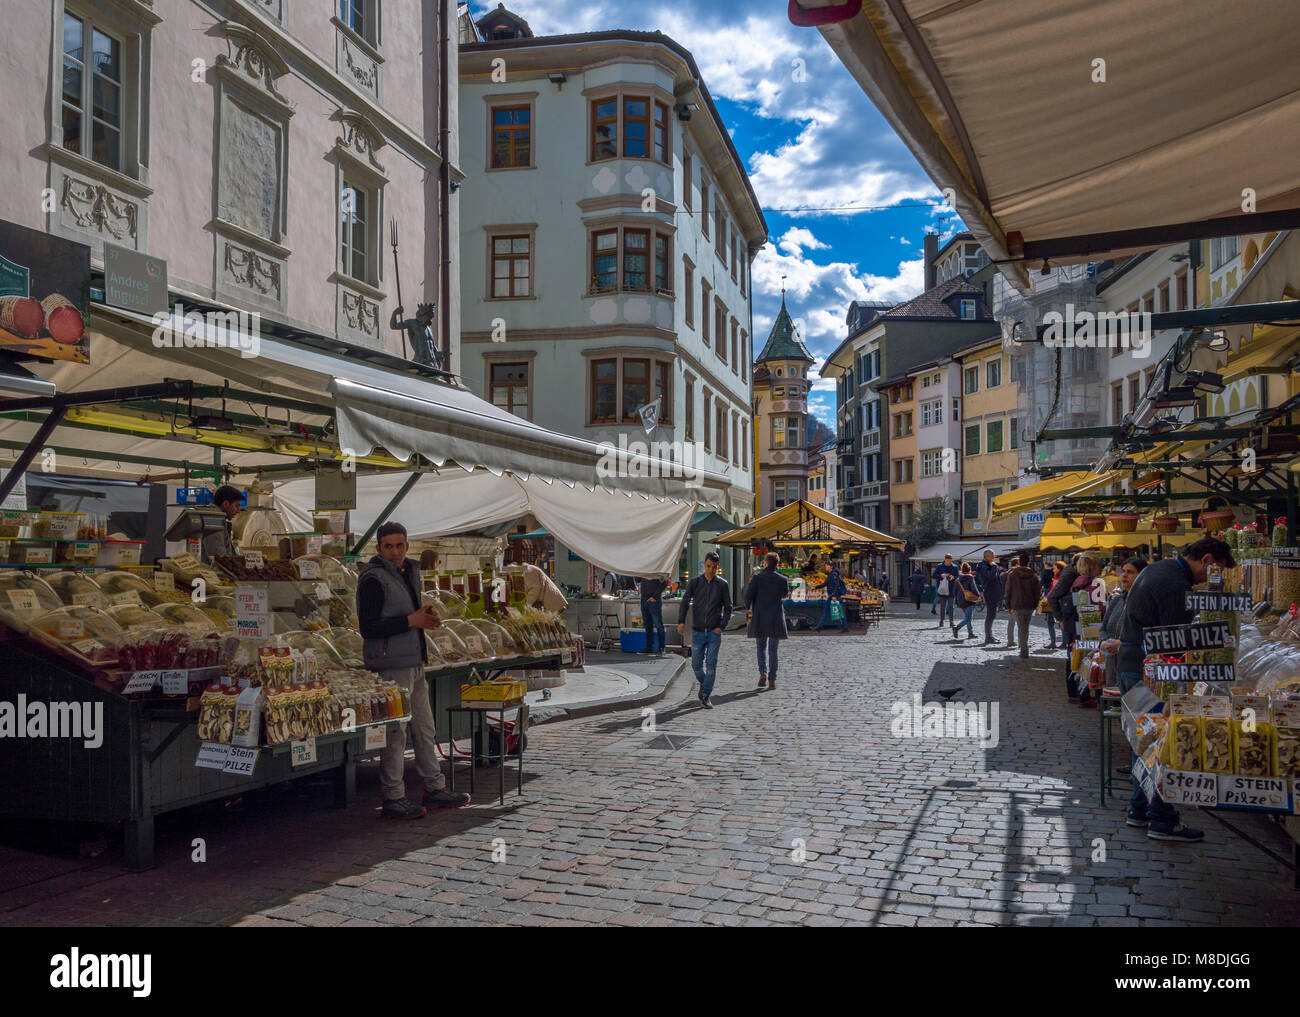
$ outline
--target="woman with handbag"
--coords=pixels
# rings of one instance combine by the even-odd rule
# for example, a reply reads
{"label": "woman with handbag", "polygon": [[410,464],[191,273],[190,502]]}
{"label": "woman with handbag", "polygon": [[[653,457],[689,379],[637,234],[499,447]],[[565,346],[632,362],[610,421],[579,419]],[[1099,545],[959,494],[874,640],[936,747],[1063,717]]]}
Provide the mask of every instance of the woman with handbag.
{"label": "woman with handbag", "polygon": [[1045,616],[1045,620],[1050,640],[1049,651],[1057,648],[1056,632],[1057,626],[1057,618],[1048,599],[1056,581],[1065,567],[1066,562],[1058,560],[1050,568],[1046,567],[1042,570],[1042,595],[1039,605],[1039,613]]}
{"label": "woman with handbag", "polygon": [[976,639],[973,629],[972,617],[975,607],[982,599],[982,593],[976,581],[969,562],[962,562],[957,580],[957,591],[961,597],[961,605],[963,609],[963,621],[952,626],[954,639],[963,625],[968,629],[968,639]]}

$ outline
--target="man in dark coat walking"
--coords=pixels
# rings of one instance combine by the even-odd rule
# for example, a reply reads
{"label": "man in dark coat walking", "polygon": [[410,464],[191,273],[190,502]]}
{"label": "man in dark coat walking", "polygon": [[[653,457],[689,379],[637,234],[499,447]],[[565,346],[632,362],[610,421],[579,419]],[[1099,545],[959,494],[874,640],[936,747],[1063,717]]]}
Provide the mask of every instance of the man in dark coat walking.
{"label": "man in dark coat walking", "polygon": [[777,657],[778,641],[787,638],[783,602],[788,595],[789,583],[777,570],[779,559],[777,553],[769,552],[765,558],[766,568],[753,576],[744,593],[745,605],[751,612],[746,635],[756,640],[759,675],[758,688],[775,689],[778,662]]}
{"label": "man in dark coat walking", "polygon": [[917,611],[920,607],[925,587],[925,579],[919,566],[915,566],[913,572],[909,578],[908,585],[909,595],[914,599]]}
{"label": "man in dark coat walking", "polygon": [[985,550],[982,562],[975,567],[974,574],[976,583],[983,593],[986,608],[984,645],[990,645],[996,641],[993,635],[993,625],[999,607],[1002,603],[1004,595],[1003,579],[1005,572],[999,567],[991,550]]}

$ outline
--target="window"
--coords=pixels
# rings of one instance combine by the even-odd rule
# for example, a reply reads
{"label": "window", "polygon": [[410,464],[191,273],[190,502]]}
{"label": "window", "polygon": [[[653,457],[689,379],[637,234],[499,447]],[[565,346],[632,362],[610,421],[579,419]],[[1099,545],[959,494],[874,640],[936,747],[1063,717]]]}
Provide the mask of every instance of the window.
{"label": "window", "polygon": [[1116,425],[1120,424],[1124,415],[1123,382],[1117,382],[1112,385],[1112,423]]}
{"label": "window", "polygon": [[989,421],[986,426],[986,451],[990,453],[1001,452],[1003,449],[1003,421]]}
{"label": "window", "polygon": [[710,344],[710,299],[711,287],[707,281],[701,279],[701,328],[703,341],[706,346]]}
{"label": "window", "polygon": [[789,416],[786,422],[786,447],[792,449],[798,449],[803,447],[800,441],[800,418],[797,416]]}
{"label": "window", "polygon": [[685,382],[684,397],[684,437],[687,442],[694,441],[695,419],[694,394],[694,381],[688,377]]}
{"label": "window", "polygon": [[775,398],[784,398],[786,390],[784,386],[775,386],[772,391],[772,396]]}
{"label": "window", "polygon": [[693,266],[689,260],[684,258],[685,296],[685,307],[684,311],[686,325],[694,327],[694,273]]}
{"label": "window", "polygon": [[693,158],[689,152],[683,152],[683,206],[688,212],[693,211]]}
{"label": "window", "polygon": [[738,373],[739,361],[739,340],[738,321],[732,317],[730,322],[731,350],[731,367],[734,373]]}
{"label": "window", "polygon": [[742,422],[743,426],[743,437],[742,441],[743,457],[743,465],[746,470],[751,469],[750,454],[750,440],[752,421],[747,419]]}
{"label": "window", "polygon": [[964,375],[964,394],[975,394],[979,388],[979,373],[977,367],[970,367],[965,370]]}
{"label": "window", "polygon": [[1129,379],[1129,399],[1131,408],[1135,408],[1140,400],[1141,396],[1141,386],[1140,375],[1136,374]]}
{"label": "window", "polygon": [[703,236],[707,239],[710,233],[709,186],[707,179],[705,178],[703,170],[701,170],[701,229]]}
{"label": "window", "polygon": [[671,376],[672,367],[669,363],[661,361],[655,361],[653,365],[654,379],[654,397],[661,399],[659,419],[663,424],[671,421],[673,405],[671,386]]}
{"label": "window", "polygon": [[618,389],[617,385],[618,363],[616,359],[593,361],[591,370],[592,384],[591,398],[592,404],[592,424],[613,424],[616,418]]}
{"label": "window", "polygon": [[1154,291],[1150,291],[1143,296],[1141,304],[1141,310],[1149,313],[1154,311]]}
{"label": "window", "polygon": [[1188,272],[1184,269],[1177,274],[1176,278],[1177,300],[1177,309],[1190,309],[1188,283]]}
{"label": "window", "polygon": [[615,291],[617,283],[618,230],[596,232],[593,237],[592,250],[592,292]]}
{"label": "window", "polygon": [[730,231],[730,246],[731,276],[734,282],[738,282],[738,267],[739,259],[737,253],[738,248],[737,235],[734,229]]}
{"label": "window", "polygon": [[725,268],[727,264],[727,220],[725,207],[719,199],[715,198],[715,251]]}
{"label": "window", "polygon": [[345,26],[373,46],[378,44],[378,9],[376,0],[338,0],[338,19]]}
{"label": "window", "polygon": [[343,273],[359,280],[369,280],[368,233],[371,218],[368,193],[344,177],[340,205],[341,269]]}
{"label": "window", "polygon": [[725,305],[715,296],[714,301],[714,318],[715,350],[719,359],[725,363],[727,358],[727,347],[726,324],[727,313]]}
{"label": "window", "polygon": [[529,419],[529,386],[528,381],[529,365],[525,363],[491,363],[489,367],[490,397],[493,404],[498,407],[525,419]]}
{"label": "window", "polygon": [[787,486],[785,481],[774,481],[772,486],[773,496],[773,509],[784,507],[787,503]]}
{"label": "window", "polygon": [[931,426],[943,423],[943,399],[937,399],[925,402],[921,404],[922,417],[922,426]]}
{"label": "window", "polygon": [[740,242],[741,246],[738,248],[738,252],[741,256],[739,259],[739,284],[741,295],[745,296],[747,293],[746,275],[747,271],[747,253],[743,245],[743,238]]}
{"label": "window", "polygon": [[786,448],[786,418],[782,416],[772,417],[772,448]]}
{"label": "window", "polygon": [[717,451],[718,457],[725,460],[727,456],[727,410],[721,399],[716,401]]}
{"label": "window", "polygon": [[978,518],[979,512],[979,493],[978,489],[968,489],[963,492],[963,504],[962,506],[964,519],[971,520]]}
{"label": "window", "polygon": [[921,452],[921,477],[932,477],[940,475],[942,471],[942,449],[934,449]]}
{"label": "window", "polygon": [[1000,358],[986,362],[986,388],[992,388],[1000,386],[1001,382],[1002,363]]}
{"label": "window", "polygon": [[965,427],[965,456],[979,455],[980,451],[980,428],[978,424]]}
{"label": "window", "polygon": [[87,157],[115,171],[123,171],[123,45],[121,41],[73,14],[65,12],[63,25],[62,90],[61,119],[64,148]]}
{"label": "window", "polygon": [[752,356],[749,346],[749,337],[748,332],[742,329],[740,333],[741,339],[741,369],[742,381],[748,381],[748,369]]}
{"label": "window", "polygon": [[740,428],[738,425],[738,414],[733,411],[731,415],[732,439],[732,460],[735,465],[740,465]]}
{"label": "window", "polygon": [[495,107],[491,108],[492,128],[492,169],[531,167],[531,107],[527,105],[517,106]]}
{"label": "window", "polygon": [[986,513],[992,513],[995,499],[1003,493],[1001,487],[987,488],[985,493],[986,501]]}
{"label": "window", "polygon": [[621,96],[592,101],[592,162],[612,158],[620,154],[619,138],[622,134],[621,155],[627,158],[653,158],[666,164],[669,159],[668,109],[666,105],[644,96]]}
{"label": "window", "polygon": [[711,396],[707,388],[703,395],[703,423],[704,429],[703,440],[703,444],[705,451],[711,451],[711,421],[710,417],[711,409]]}
{"label": "window", "polygon": [[962,299],[960,302],[960,315],[963,320],[973,320],[976,316],[976,301],[972,299]]}
{"label": "window", "polygon": [[1014,450],[1019,449],[1018,417],[1011,417],[1009,427],[1009,449]]}
{"label": "window", "polygon": [[902,458],[893,461],[893,483],[897,484],[908,483],[912,482],[914,478],[913,473],[913,460],[910,458]]}
{"label": "window", "polygon": [[491,246],[491,257],[492,299],[526,297],[531,295],[532,253],[531,239],[529,235],[495,235],[490,238]]}
{"label": "window", "polygon": [[1217,270],[1240,254],[1240,237],[1228,237],[1226,238],[1214,238],[1210,240],[1211,258],[1211,271]]}
{"label": "window", "polygon": [[1158,306],[1159,312],[1166,312],[1170,310],[1170,285],[1168,281],[1161,283],[1158,289],[1159,297]]}
{"label": "window", "polygon": [[622,419],[624,423],[635,423],[640,421],[638,410],[651,400],[649,392],[649,361],[636,359],[623,359],[622,364],[623,379],[622,384]]}
{"label": "window", "polygon": [[627,292],[646,292],[650,290],[651,274],[651,243],[654,251],[653,278],[656,289],[670,293],[672,280],[668,267],[671,256],[671,242],[667,236],[647,230],[622,227],[593,233],[591,240],[591,293],[599,293],[620,290]]}

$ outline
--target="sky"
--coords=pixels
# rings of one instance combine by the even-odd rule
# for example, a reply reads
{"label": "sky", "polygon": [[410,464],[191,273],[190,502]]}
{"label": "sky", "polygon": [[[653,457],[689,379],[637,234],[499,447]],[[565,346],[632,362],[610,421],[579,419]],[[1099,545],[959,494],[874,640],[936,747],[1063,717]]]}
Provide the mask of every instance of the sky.
{"label": "sky", "polygon": [[[902,301],[922,292],[922,248],[924,232],[938,230],[943,243],[961,225],[934,186],[815,28],[798,28],[788,21],[786,4],[778,0],[760,2],[675,0],[653,6],[581,0],[572,7],[545,0],[514,0],[505,7],[526,19],[535,36],[625,28],[662,31],[690,50],[748,172],[768,223],[769,243],[756,258],[753,271],[754,351],[761,349],[780,306],[783,275],[788,309],[814,359],[809,412],[834,427],[834,383],[816,375],[823,361],[846,335],[845,316],[850,300]],[[496,4],[474,2],[471,9],[477,19]]]}

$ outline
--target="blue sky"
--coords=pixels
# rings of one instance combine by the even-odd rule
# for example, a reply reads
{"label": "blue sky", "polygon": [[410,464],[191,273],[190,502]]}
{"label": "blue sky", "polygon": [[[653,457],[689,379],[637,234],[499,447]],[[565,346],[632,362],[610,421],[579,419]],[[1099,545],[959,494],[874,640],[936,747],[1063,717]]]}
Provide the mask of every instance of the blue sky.
{"label": "blue sky", "polygon": [[[753,270],[755,350],[761,348],[780,304],[781,276],[786,275],[787,305],[818,364],[845,337],[844,314],[851,299],[903,300],[922,290],[921,239],[928,228],[940,227],[945,240],[957,222],[936,189],[817,31],[790,25],[782,0],[754,3],[677,0],[656,6],[626,5],[600,1],[568,5],[546,0],[515,0],[505,6],[526,19],[536,36],[621,28],[663,31],[691,51],[745,164],[768,223],[770,242],[758,257]],[[833,427],[834,386],[825,381],[815,384],[809,410]],[[471,6],[476,19],[496,5],[476,2]],[[834,209],[816,212],[786,211],[801,208]]]}

